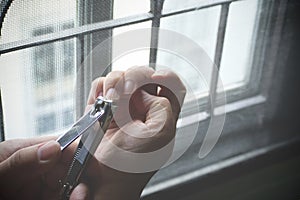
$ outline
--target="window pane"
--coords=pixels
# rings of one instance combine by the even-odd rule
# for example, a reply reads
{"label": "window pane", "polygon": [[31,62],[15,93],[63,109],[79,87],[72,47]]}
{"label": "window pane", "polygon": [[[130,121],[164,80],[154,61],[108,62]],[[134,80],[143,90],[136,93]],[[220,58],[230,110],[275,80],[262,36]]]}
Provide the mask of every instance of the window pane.
{"label": "window pane", "polygon": [[121,0],[114,0],[114,8],[113,12],[114,16],[114,19],[119,18],[126,17],[132,15],[140,14],[142,13],[146,13],[150,11],[150,0],[125,0],[127,1]]}
{"label": "window pane", "polygon": [[222,61],[221,62],[221,69],[220,71],[222,80],[225,87],[232,87],[237,84],[241,83],[245,84],[250,75],[251,67],[252,63],[251,63],[253,48],[256,40],[255,35],[255,25],[257,24],[258,14],[258,0],[247,0],[245,1],[235,2],[231,4],[229,13],[224,45]]}
{"label": "window pane", "polygon": [[[116,53],[119,48],[119,45],[123,46],[123,42],[120,40],[114,40],[112,41],[113,45],[112,49],[113,51],[113,57],[114,59],[112,65],[112,70],[120,70],[122,71],[127,69],[133,66],[144,66],[149,64],[149,57],[150,51],[148,47],[148,49],[131,49],[127,52],[124,53],[126,54],[118,55]],[[147,22],[141,23],[122,27],[113,29],[113,37],[118,37],[118,35],[126,34],[126,32],[132,31],[140,29],[151,28],[151,22]],[[149,41],[148,46],[149,48],[151,38],[150,37],[146,38],[144,36],[143,40]]]}
{"label": "window pane", "polygon": [[62,45],[63,45],[63,53],[64,57],[63,64],[63,68],[64,74],[65,76],[72,75],[74,72],[75,66],[74,68],[75,60],[74,44],[74,40],[66,40],[68,41],[64,41]]}
{"label": "window pane", "polygon": [[[200,46],[207,54],[211,60],[213,60],[215,49],[218,26],[220,11],[220,6],[207,9],[182,14],[164,18],[161,21],[161,28],[170,30],[181,34],[192,40]],[[207,77],[207,81],[201,77],[199,79],[199,74],[195,68],[178,56],[172,55],[165,52],[159,51],[158,58],[158,63],[172,68],[185,80],[194,92],[194,95],[197,94],[203,93],[208,91],[209,87],[207,83],[210,81],[210,77]],[[168,3],[165,6],[166,10],[168,7]],[[191,54],[194,49],[190,49]],[[187,95],[187,99],[189,98]]]}
{"label": "window pane", "polygon": [[74,111],[72,109],[68,109],[70,110],[67,110],[63,112],[63,117],[62,115],[63,119],[63,126],[66,127],[70,126],[74,121]]}
{"label": "window pane", "polygon": [[33,57],[32,62],[33,60],[34,74],[35,78],[36,76],[37,82],[35,83],[41,83],[51,81],[53,81],[55,77],[54,65],[55,65],[54,55],[55,51],[54,46],[53,44],[46,44],[35,48],[33,53]]}
{"label": "window pane", "polygon": [[[75,105],[74,105],[76,73],[75,50],[76,39],[68,39],[68,40],[51,43],[9,53],[1,55],[0,60],[0,85],[4,111],[5,135],[7,139],[22,137],[29,137],[37,135],[61,133],[65,129],[74,121],[74,115]],[[25,1],[15,0],[12,4],[4,21],[1,38],[1,43],[5,43],[17,40],[35,37],[60,31],[74,27],[76,16],[76,1],[67,0],[61,1],[49,1],[41,0]]]}
{"label": "window pane", "polygon": [[49,113],[51,114],[40,115],[42,116],[38,117],[37,122],[37,131],[39,134],[40,135],[44,133],[46,133],[52,130],[55,125],[55,114],[53,113]]}
{"label": "window pane", "polygon": [[[4,113],[5,133],[7,139],[19,137],[27,137],[45,134],[55,134],[59,133],[73,122],[75,113],[75,84],[76,80],[75,65],[72,66],[72,72],[67,75],[64,72],[64,55],[62,50],[64,42],[56,42],[52,44],[55,48],[54,55],[49,57],[46,53],[43,58],[49,60],[50,65],[40,65],[44,68],[43,74],[36,72],[36,61],[35,61],[37,49],[48,49],[48,45],[44,45],[1,55],[0,60],[0,85],[1,89]],[[64,41],[73,45],[69,50],[74,51],[74,40]],[[66,114],[66,108],[68,111]]]}

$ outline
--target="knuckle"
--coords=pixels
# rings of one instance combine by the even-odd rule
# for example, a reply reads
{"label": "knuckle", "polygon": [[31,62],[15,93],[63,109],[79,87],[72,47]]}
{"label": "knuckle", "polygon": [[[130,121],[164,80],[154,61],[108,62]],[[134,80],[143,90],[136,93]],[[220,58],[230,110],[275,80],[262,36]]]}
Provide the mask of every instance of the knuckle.
{"label": "knuckle", "polygon": [[123,72],[121,71],[113,71],[107,74],[107,75],[104,83],[105,87],[112,87],[122,78],[123,74]]}
{"label": "knuckle", "polygon": [[107,76],[108,77],[114,77],[122,75],[124,73],[121,71],[112,71],[108,73]]}
{"label": "knuckle", "polygon": [[22,154],[21,150],[19,150],[15,152],[11,158],[9,164],[10,168],[15,168],[21,163],[22,159]]}
{"label": "knuckle", "polygon": [[171,113],[172,111],[171,104],[169,100],[170,99],[168,99],[165,97],[159,97],[159,101],[157,102],[159,106],[160,107],[164,109],[166,111],[168,112],[166,113]]}
{"label": "knuckle", "polygon": [[97,87],[97,86],[99,82],[99,79],[101,78],[96,78],[98,79],[93,80],[91,84],[92,88]]}
{"label": "knuckle", "polygon": [[170,101],[165,97],[160,97],[159,102],[160,105],[164,107],[169,107],[170,105]]}
{"label": "knuckle", "polygon": [[154,72],[155,71],[151,68],[146,66],[136,66],[132,67],[126,70],[125,75],[125,77],[129,77],[133,76],[133,77],[137,75],[138,73],[139,77],[142,77],[149,76],[150,79],[150,77]]}

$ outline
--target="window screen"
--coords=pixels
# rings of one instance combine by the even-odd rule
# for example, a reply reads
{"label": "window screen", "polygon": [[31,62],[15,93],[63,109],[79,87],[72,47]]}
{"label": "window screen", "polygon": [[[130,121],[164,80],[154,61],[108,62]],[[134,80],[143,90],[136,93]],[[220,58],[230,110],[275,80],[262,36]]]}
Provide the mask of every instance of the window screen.
{"label": "window screen", "polygon": [[[59,133],[65,129],[74,121],[75,113],[75,100],[76,66],[75,51],[76,39],[72,38],[71,39],[40,45],[26,49],[14,51],[0,56],[1,69],[0,78],[3,102],[6,139],[21,137],[29,137],[37,135],[51,134],[55,134]],[[2,26],[1,35],[1,44],[6,44],[18,41],[46,36],[50,34],[57,33],[74,27],[76,23],[77,11],[75,1],[50,1],[46,0],[30,1],[15,0],[11,5],[6,15]]]}
{"label": "window screen", "polygon": [[[51,4],[47,1],[32,1],[28,2],[14,1],[5,17],[2,32],[1,43],[3,47],[13,45],[17,41],[21,41],[19,46],[15,45],[18,50],[0,56],[3,66],[1,70],[6,71],[1,78],[1,87],[3,99],[4,113],[8,138],[15,137],[14,134],[24,132],[34,135],[57,133],[65,128],[65,124],[70,124],[75,117],[75,95],[76,80],[80,72],[80,80],[88,77],[90,73],[97,74],[97,70],[75,69],[80,57],[85,56],[78,49],[88,47],[89,41],[83,39],[81,35],[103,30],[108,26],[112,28],[113,37],[127,31],[154,26],[155,20],[159,22],[159,27],[179,33],[195,41],[220,68],[221,79],[228,90],[237,89],[249,84],[251,71],[252,53],[255,44],[256,28],[259,20],[259,12],[261,4],[256,0],[250,0],[233,2],[227,1],[214,2],[206,1],[165,1],[162,11],[156,13],[155,8],[160,1],[134,1],[126,2],[116,0],[112,8],[108,7],[105,11],[113,13],[111,24],[87,22],[88,26],[78,20],[81,15],[78,8],[84,3],[61,1],[57,1]],[[169,66],[186,81],[193,91],[192,95],[187,95],[187,102],[207,96],[208,92],[216,90],[215,86],[217,71],[211,71],[211,77],[206,81],[201,80],[189,64],[181,59],[161,51],[154,55],[156,61],[164,66]],[[117,59],[112,61],[112,70],[122,70],[135,65],[148,65],[152,49],[143,49],[128,53]],[[53,112],[56,120],[46,131],[41,132],[37,122],[46,121],[38,119]],[[27,104],[26,108],[17,109],[13,99],[23,99]],[[14,125],[12,116],[18,116],[24,127],[19,130]],[[90,18],[103,15],[98,12],[86,15]],[[112,39],[112,56],[116,49]],[[153,42],[153,36],[148,38],[149,42]],[[89,86],[87,86],[80,90],[88,90]],[[86,27],[80,29],[79,24]],[[14,34],[10,34],[10,30],[14,30]],[[148,10],[155,15],[149,15]],[[26,49],[26,45],[33,45]],[[89,81],[82,83],[89,85]],[[14,96],[10,91],[14,89]],[[14,66],[13,70],[8,63]],[[84,105],[84,100],[79,102]],[[30,118],[26,115],[30,112]],[[74,114],[70,113],[73,108]],[[69,114],[65,114],[67,109]]]}

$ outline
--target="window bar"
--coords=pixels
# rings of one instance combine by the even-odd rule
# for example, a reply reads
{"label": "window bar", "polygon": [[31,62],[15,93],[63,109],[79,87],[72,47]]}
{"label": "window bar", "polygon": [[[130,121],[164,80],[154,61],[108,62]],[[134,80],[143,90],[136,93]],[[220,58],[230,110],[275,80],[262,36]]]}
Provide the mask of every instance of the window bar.
{"label": "window bar", "polygon": [[212,74],[210,88],[210,92],[208,100],[208,111],[212,117],[214,114],[214,110],[216,102],[217,90],[218,80],[223,50],[225,35],[228,18],[230,3],[222,4],[218,31],[217,38],[217,42],[215,51],[214,62],[215,65],[212,70]]}
{"label": "window bar", "polygon": [[190,8],[185,8],[180,10],[168,11],[162,13],[162,17],[167,17],[175,15],[182,14],[199,10],[220,5],[224,5],[229,4],[233,2],[240,1],[244,1],[242,0],[203,0],[198,2],[200,3],[195,6],[189,7]]}
{"label": "window bar", "polygon": [[161,15],[163,6],[164,0],[151,0],[151,12],[153,15],[151,33],[151,38],[149,63],[150,67],[152,67],[154,70],[157,58],[157,51],[159,36],[159,31]]}
{"label": "window bar", "polygon": [[[129,25],[138,23],[148,21],[153,19],[153,13],[146,13],[118,19],[111,20],[87,25],[73,28],[64,31],[58,32],[36,37],[0,45],[0,55],[6,53],[13,51],[27,48],[36,46],[61,40],[65,40],[74,37],[91,33],[98,31]],[[236,1],[243,1],[241,0],[216,0],[212,1],[199,1],[199,4],[191,8],[180,10],[174,11],[170,11],[161,14],[161,17],[166,17],[181,14],[198,10],[219,5],[223,4],[227,4]],[[156,0],[150,0],[154,2]],[[156,1],[162,1],[158,0]]]}
{"label": "window bar", "polygon": [[79,36],[88,34],[99,31],[104,30],[110,29],[123,26],[130,25],[151,20],[154,16],[150,13],[146,13],[123,18],[90,24],[78,27],[72,28],[66,30],[45,35],[35,37],[27,39],[0,45],[0,55],[6,53],[13,51],[41,45],[57,41],[64,40]]}
{"label": "window bar", "polygon": [[[84,113],[85,107],[85,102],[82,97],[86,97],[85,79],[86,73],[86,69],[84,68],[81,73],[77,73],[78,69],[79,71],[80,64],[84,62],[85,56],[85,44],[84,39],[85,41],[85,35],[79,35],[76,40],[75,46],[76,64],[76,74],[77,72],[76,78],[76,82],[77,88],[76,92],[75,105],[76,110],[75,111],[75,119],[79,119],[82,114]],[[86,15],[87,11],[87,2],[85,1],[78,1],[78,5],[77,9],[78,15],[79,16],[77,21],[76,22],[76,26],[80,27],[87,23],[87,19]]]}
{"label": "window bar", "polygon": [[5,140],[4,129],[4,125],[3,110],[2,102],[1,93],[1,89],[0,92],[0,142]]}

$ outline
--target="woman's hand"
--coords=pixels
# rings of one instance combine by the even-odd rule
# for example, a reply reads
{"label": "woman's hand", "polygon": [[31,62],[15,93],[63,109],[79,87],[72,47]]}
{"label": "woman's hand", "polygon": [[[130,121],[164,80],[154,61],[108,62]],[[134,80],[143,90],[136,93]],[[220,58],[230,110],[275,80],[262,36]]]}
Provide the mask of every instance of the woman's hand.
{"label": "woman's hand", "polygon": [[[60,146],[57,142],[53,141],[54,137],[38,137],[40,138],[25,139],[11,140],[0,143],[0,197],[4,199],[49,199],[54,198],[57,193],[51,193],[56,186],[54,183],[45,183],[44,174],[54,168],[61,156]],[[60,178],[60,174],[58,172],[56,181]]]}
{"label": "woman's hand", "polygon": [[[62,153],[60,149],[60,145],[55,141],[56,137],[54,136],[45,136],[43,137],[39,137],[27,139],[17,139],[5,141],[0,143],[0,199],[30,199],[53,200],[59,199],[59,192],[61,188],[61,184],[58,180],[63,180],[68,169],[73,156],[76,145],[72,145]],[[81,183],[74,190],[70,199],[83,200],[88,198],[88,191],[87,186]]]}
{"label": "woman's hand", "polygon": [[[117,199],[130,200],[139,199],[141,192],[149,180],[154,174],[168,159],[172,152],[173,142],[176,129],[176,123],[185,94],[185,88],[178,77],[170,71],[155,71],[147,67],[135,67],[123,72],[111,72],[105,77],[98,78],[93,83],[88,101],[87,110],[91,107],[99,95],[103,95],[117,102],[118,108],[114,115],[114,119],[106,133],[87,169],[81,183],[73,190],[70,199],[106,199],[113,200]],[[12,140],[0,143],[0,199],[58,199],[61,186],[58,180],[64,180],[76,147],[75,142],[61,153],[59,144],[54,141],[57,137],[37,137],[39,138]],[[154,152],[158,152],[163,148],[163,153],[148,157],[142,155],[148,155]]]}
{"label": "woman's hand", "polygon": [[[160,71],[156,72],[150,68],[146,67],[134,67],[124,72],[114,71],[110,73],[105,77],[98,78],[93,82],[91,91],[89,96],[87,109],[92,106],[98,96],[103,95],[117,102],[118,108],[114,116],[114,120],[106,133],[95,154],[95,159],[86,173],[87,181],[89,187],[95,195],[95,199],[139,199],[142,191],[149,180],[154,174],[168,159],[172,152],[173,140],[176,130],[176,123],[185,94],[185,88],[176,74],[169,71]],[[135,155],[144,155],[161,149],[168,145],[169,147],[157,158],[144,160],[143,164],[140,160],[135,160]],[[143,169],[143,165],[149,162],[156,162],[153,169]],[[140,166],[135,172],[135,166]]]}

